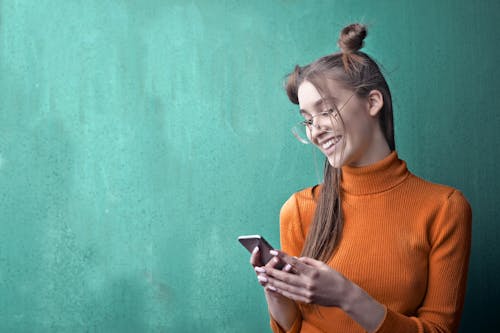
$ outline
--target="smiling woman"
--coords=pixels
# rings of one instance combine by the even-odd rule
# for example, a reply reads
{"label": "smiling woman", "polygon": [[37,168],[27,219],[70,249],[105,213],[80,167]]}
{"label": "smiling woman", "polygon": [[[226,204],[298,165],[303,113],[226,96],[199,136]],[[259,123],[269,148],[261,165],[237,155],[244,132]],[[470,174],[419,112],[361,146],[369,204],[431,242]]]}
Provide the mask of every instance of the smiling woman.
{"label": "smiling woman", "polygon": [[[305,119],[292,130],[301,142],[314,144],[326,157],[323,183],[295,193],[282,207],[280,221],[281,251],[272,251],[275,258],[263,267],[258,247],[253,252],[250,261],[255,268],[259,283],[263,286],[271,317],[271,326],[274,332],[416,332],[457,332],[464,300],[471,241],[471,209],[463,195],[453,188],[428,182],[411,174],[395,150],[391,94],[388,86],[377,64],[366,54],[360,51],[367,33],[364,25],[352,24],[343,29],[339,40],[340,52],[325,56],[304,67],[297,66],[288,78],[286,89],[291,102],[300,105],[300,114]],[[286,264],[282,270],[276,268]]]}
{"label": "smiling woman", "polygon": [[315,125],[314,118],[321,114],[316,111],[314,105],[318,105],[318,101],[324,101],[314,84],[305,80],[300,86],[297,94],[300,101],[301,110],[313,110],[309,112],[301,111],[306,119],[306,130],[308,139],[322,151],[332,166],[337,167],[346,164],[361,166],[370,164],[377,161],[382,157],[387,155],[390,151],[389,147],[378,124],[378,115],[383,105],[383,98],[380,92],[376,90],[371,91],[367,99],[361,99],[335,81],[328,82],[330,91],[337,96],[336,100],[344,100],[343,107],[338,109],[334,105],[331,109],[337,110],[327,118],[324,114]]}

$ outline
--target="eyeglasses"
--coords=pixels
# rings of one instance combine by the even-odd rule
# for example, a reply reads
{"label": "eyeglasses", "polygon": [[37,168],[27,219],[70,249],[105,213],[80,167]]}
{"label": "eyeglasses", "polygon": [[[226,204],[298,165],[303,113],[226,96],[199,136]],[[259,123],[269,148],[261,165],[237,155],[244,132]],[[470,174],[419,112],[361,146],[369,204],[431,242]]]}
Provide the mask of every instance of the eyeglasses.
{"label": "eyeglasses", "polygon": [[[339,120],[340,112],[347,104],[351,99],[354,95],[353,93],[339,109],[332,103],[328,103],[332,105],[326,110],[311,116],[292,127],[292,132],[296,139],[302,143],[307,144],[311,143],[311,135],[312,127],[325,132],[334,132],[334,122]],[[316,120],[316,125],[315,122],[315,118]]]}

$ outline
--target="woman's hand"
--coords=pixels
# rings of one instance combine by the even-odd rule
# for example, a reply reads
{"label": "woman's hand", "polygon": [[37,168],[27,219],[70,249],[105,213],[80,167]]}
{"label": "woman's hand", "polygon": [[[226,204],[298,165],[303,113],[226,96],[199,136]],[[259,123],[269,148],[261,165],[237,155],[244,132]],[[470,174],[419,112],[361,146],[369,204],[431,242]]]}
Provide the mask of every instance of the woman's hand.
{"label": "woman's hand", "polygon": [[323,306],[336,306],[342,309],[368,332],[374,332],[383,320],[387,309],[368,294],[364,290],[324,263],[320,261],[305,257],[299,258],[291,257],[281,251],[271,251],[275,258],[288,263],[282,271],[266,266],[261,274],[267,281],[266,288],[289,299],[309,304],[315,304]]}
{"label": "woman's hand", "polygon": [[276,251],[274,254],[278,261],[283,261],[287,263],[283,271],[266,266],[261,272],[260,279],[266,281],[267,288],[293,300],[309,304],[315,304],[325,306],[335,306],[343,308],[349,288],[352,283],[341,274],[320,261],[305,257],[299,258],[291,257],[284,253]]}
{"label": "woman's hand", "polygon": [[[264,287],[266,291],[274,291],[272,285],[269,289],[268,283],[268,279],[265,273],[266,270],[275,269],[279,264],[283,265],[283,264],[280,258],[276,256],[271,260],[264,266],[262,264],[260,249],[259,247],[255,247],[250,258],[250,263],[254,268],[255,272],[256,272],[259,283]],[[274,295],[278,297],[281,295]]]}
{"label": "woman's hand", "polygon": [[[269,270],[277,270],[276,267],[283,263],[280,258],[276,257],[271,260],[264,266],[262,265],[260,249],[257,246],[253,251],[250,260],[250,262],[256,272],[258,281],[264,288],[270,314],[279,325],[286,331],[290,330],[298,314],[298,309],[294,301],[276,292],[274,287],[268,283],[268,278],[265,272]],[[291,267],[290,265],[283,268],[286,271],[290,271]]]}

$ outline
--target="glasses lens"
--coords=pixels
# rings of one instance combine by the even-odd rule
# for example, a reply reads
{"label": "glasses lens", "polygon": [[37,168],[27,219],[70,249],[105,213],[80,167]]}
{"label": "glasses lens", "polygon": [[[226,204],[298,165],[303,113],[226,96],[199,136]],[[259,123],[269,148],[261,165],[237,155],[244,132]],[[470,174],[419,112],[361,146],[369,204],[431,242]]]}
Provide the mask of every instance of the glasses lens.
{"label": "glasses lens", "polygon": [[[335,120],[333,116],[332,117],[333,113],[324,113],[316,117],[318,117],[315,125],[312,125],[318,130],[324,132],[334,132],[333,128],[336,126],[334,124]],[[311,130],[301,122],[296,125],[292,128],[292,132],[296,139],[302,143],[307,144],[311,143],[308,133]]]}
{"label": "glasses lens", "polygon": [[292,132],[296,139],[299,141],[304,144],[308,144],[311,142],[310,141],[307,134],[307,127],[302,124],[297,124],[292,128]]}

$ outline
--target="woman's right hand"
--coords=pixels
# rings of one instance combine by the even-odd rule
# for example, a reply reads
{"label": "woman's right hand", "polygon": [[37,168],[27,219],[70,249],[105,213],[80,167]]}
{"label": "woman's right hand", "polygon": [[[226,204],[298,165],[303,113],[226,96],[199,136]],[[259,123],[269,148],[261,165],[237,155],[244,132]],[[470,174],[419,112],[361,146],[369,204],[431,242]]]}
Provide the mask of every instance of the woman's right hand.
{"label": "woman's right hand", "polygon": [[[274,268],[279,265],[283,265],[280,258],[276,256],[263,266],[261,258],[260,248],[256,247],[252,252],[250,259],[250,264],[253,266],[257,276],[258,281],[264,288],[270,314],[279,325],[286,330],[290,329],[297,315],[298,309],[294,301],[276,292],[276,290],[272,285],[268,285],[268,279],[266,273],[265,274],[267,268]],[[285,265],[282,270],[291,274],[293,274],[291,265]]]}
{"label": "woman's right hand", "polygon": [[[270,286],[267,286],[267,278],[265,272],[267,268],[276,268],[280,262],[281,259],[278,257],[274,257],[265,265],[262,264],[262,259],[260,249],[257,245],[252,252],[250,259],[250,264],[254,267],[259,283],[263,286],[266,291],[274,291],[274,287]],[[288,270],[288,267],[283,268]],[[278,294],[275,295],[278,296]]]}

